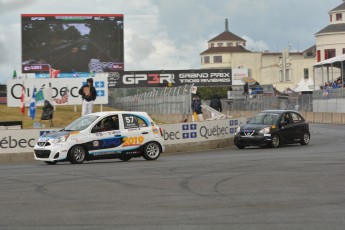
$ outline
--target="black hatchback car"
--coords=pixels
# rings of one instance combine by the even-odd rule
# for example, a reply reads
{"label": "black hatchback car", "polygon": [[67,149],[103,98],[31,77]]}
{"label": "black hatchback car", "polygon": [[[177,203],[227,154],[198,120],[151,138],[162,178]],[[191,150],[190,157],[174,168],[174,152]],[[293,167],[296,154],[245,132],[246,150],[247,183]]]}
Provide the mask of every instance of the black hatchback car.
{"label": "black hatchback car", "polygon": [[242,149],[248,146],[273,147],[277,147],[284,144],[300,143],[302,145],[307,145],[310,140],[309,124],[305,120],[301,114],[296,111],[290,110],[266,110],[256,114],[256,115],[249,119],[248,123],[237,128],[234,139],[234,143],[237,148]]}

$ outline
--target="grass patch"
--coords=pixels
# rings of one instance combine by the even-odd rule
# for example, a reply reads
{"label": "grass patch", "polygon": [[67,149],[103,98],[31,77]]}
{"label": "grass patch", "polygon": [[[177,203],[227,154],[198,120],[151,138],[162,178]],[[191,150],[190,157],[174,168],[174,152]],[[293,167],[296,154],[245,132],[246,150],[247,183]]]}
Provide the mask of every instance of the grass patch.
{"label": "grass patch", "polygon": [[[28,115],[29,107],[25,107],[25,113],[23,116],[20,112],[20,107],[9,107],[5,104],[0,104],[0,121],[23,121],[23,129],[29,129],[34,127],[34,122],[39,122],[42,114],[42,106],[38,106],[36,109],[36,116],[34,120]],[[55,109],[54,113],[53,118],[54,127],[64,127],[70,123],[74,120],[81,116],[81,105],[74,106],[72,105],[67,105],[65,106],[55,106],[56,111]],[[107,106],[103,106],[103,111],[114,111],[118,109],[115,109]],[[99,105],[94,105],[94,112],[101,112],[101,106]],[[50,127],[49,121],[43,121],[40,123],[44,123],[46,128]]]}

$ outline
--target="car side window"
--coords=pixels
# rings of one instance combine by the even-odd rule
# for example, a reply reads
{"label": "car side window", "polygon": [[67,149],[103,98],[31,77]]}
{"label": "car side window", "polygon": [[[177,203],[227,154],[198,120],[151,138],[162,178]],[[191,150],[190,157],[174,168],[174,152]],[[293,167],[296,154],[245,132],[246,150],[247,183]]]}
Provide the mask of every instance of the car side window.
{"label": "car side window", "polygon": [[292,119],[294,123],[299,123],[303,121],[303,119],[299,114],[295,113],[291,113]]}
{"label": "car side window", "polygon": [[281,123],[282,122],[286,122],[286,124],[292,123],[292,120],[289,114],[290,113],[285,113],[282,117]]}
{"label": "car side window", "polygon": [[146,122],[146,121],[139,117],[131,114],[123,114],[122,116],[123,118],[124,128],[127,129],[143,127],[147,127],[149,125]]}
{"label": "car side window", "polygon": [[118,130],[119,128],[118,116],[116,115],[112,115],[114,116],[109,116],[104,118],[95,125],[92,132],[103,132],[107,131]]}

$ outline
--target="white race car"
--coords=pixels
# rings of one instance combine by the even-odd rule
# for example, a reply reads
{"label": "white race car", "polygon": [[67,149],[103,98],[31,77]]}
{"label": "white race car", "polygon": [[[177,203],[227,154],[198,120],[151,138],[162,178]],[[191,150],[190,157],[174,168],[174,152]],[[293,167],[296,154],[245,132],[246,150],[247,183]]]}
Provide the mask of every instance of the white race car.
{"label": "white race car", "polygon": [[146,112],[118,111],[112,112],[101,112],[89,114],[81,117],[74,121],[62,130],[46,133],[40,137],[34,148],[34,152],[35,160],[43,161],[49,164],[55,164],[60,161],[68,161],[73,164],[78,164],[82,163],[86,160],[109,159],[117,158],[123,161],[127,161],[134,157],[143,157],[147,160],[156,160],[165,149],[162,131],[149,116]]}

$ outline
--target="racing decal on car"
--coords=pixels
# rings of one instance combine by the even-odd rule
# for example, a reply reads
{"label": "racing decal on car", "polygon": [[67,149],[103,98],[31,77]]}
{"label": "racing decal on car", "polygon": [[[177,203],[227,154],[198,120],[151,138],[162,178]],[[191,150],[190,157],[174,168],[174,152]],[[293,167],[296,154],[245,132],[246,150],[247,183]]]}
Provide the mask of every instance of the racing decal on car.
{"label": "racing decal on car", "polygon": [[93,144],[94,147],[98,147],[99,145],[99,141],[94,141]]}
{"label": "racing decal on car", "polygon": [[78,131],[74,131],[69,134],[71,135],[75,135],[81,133]]}
{"label": "racing decal on car", "polygon": [[135,151],[140,147],[135,147],[137,148],[133,148],[126,150],[123,151],[119,150],[115,150],[109,149],[101,151],[92,151],[88,153],[92,155],[95,156],[101,156],[115,154],[119,154],[123,153],[130,154],[138,154],[141,152],[139,151]]}
{"label": "racing decal on car", "polygon": [[92,141],[88,142],[85,144],[88,150],[93,151],[91,150],[107,149],[119,147],[124,141],[124,137],[122,136],[120,137],[116,137],[108,138],[97,140]]}
{"label": "racing decal on car", "polygon": [[159,131],[156,127],[152,127],[153,134],[158,134],[159,132]]}
{"label": "racing decal on car", "polygon": [[135,136],[133,137],[124,137],[123,140],[124,141],[122,146],[124,147],[129,146],[141,146],[144,142],[144,137],[142,136]]}
{"label": "racing decal on car", "polygon": [[254,135],[255,130],[245,130],[243,131],[245,136],[248,137],[250,137]]}

